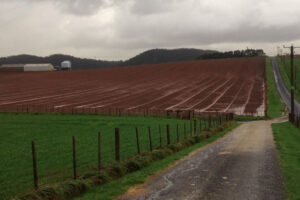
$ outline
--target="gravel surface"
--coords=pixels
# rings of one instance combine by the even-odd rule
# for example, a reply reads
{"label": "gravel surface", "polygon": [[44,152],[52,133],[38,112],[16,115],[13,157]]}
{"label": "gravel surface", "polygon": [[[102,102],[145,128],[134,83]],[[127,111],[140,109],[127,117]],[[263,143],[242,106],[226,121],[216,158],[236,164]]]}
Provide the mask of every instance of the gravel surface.
{"label": "gravel surface", "polygon": [[178,200],[206,199],[239,200],[247,199],[251,200],[257,199],[274,200],[285,199],[285,194],[282,183],[282,177],[276,150],[275,148],[271,126],[272,121],[257,121],[253,122],[248,122],[244,123],[233,131],[217,141],[198,150],[182,160],[178,162],[170,168],[152,177],[144,184],[133,187],[124,195],[119,199],[126,200],[130,200],[134,199],[143,200],[149,199]]}

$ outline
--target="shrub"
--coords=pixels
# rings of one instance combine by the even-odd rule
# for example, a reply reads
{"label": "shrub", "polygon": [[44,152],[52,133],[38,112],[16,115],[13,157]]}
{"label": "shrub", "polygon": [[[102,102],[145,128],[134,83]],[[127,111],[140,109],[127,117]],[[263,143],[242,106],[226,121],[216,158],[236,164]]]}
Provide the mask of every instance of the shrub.
{"label": "shrub", "polygon": [[136,171],[142,168],[140,164],[140,163],[135,160],[128,160],[128,162],[127,160],[125,164],[126,170],[127,172],[131,172]]}
{"label": "shrub", "polygon": [[169,155],[169,151],[166,151],[165,149],[162,149],[158,150],[154,150],[152,153],[152,160],[157,160],[162,159]]}
{"label": "shrub", "polygon": [[115,163],[111,165],[110,165],[107,170],[108,174],[112,177],[119,177],[123,176],[126,172],[126,168],[120,163]]}
{"label": "shrub", "polygon": [[148,166],[152,161],[152,159],[150,155],[147,155],[143,156],[138,156],[133,159],[141,166],[141,168]]}
{"label": "shrub", "polygon": [[209,138],[211,135],[212,134],[208,131],[203,131],[201,134],[204,139],[207,138]]}
{"label": "shrub", "polygon": [[97,185],[105,183],[109,181],[110,179],[110,178],[107,173],[103,170],[100,171],[86,174],[83,178],[86,179],[92,183],[92,184]]}
{"label": "shrub", "polygon": [[40,198],[36,193],[31,193],[27,194],[17,198],[16,200],[42,200],[41,196]]}
{"label": "shrub", "polygon": [[59,194],[66,198],[71,198],[80,194],[87,190],[87,184],[85,183],[81,180],[73,180],[69,182],[66,182],[56,188],[56,190],[58,193]]}
{"label": "shrub", "polygon": [[188,139],[184,139],[186,140],[181,141],[182,145],[185,145],[183,146],[187,147],[192,145],[190,141]]}
{"label": "shrub", "polygon": [[40,189],[36,192],[38,196],[40,196],[42,199],[47,200],[56,200],[58,199],[58,195],[55,190],[54,188],[48,187],[46,188],[42,188]]}
{"label": "shrub", "polygon": [[189,138],[188,141],[191,145],[195,144],[196,143],[195,138]]}
{"label": "shrub", "polygon": [[176,152],[180,151],[183,147],[183,145],[179,143],[173,143],[175,144],[168,145],[168,148],[175,152]]}
{"label": "shrub", "polygon": [[200,142],[202,139],[202,137],[198,135],[197,135],[193,137],[196,143]]}
{"label": "shrub", "polygon": [[82,179],[87,179],[91,177],[96,176],[98,172],[89,172],[85,174],[82,176]]}
{"label": "shrub", "polygon": [[217,132],[220,132],[224,130],[224,127],[222,126],[218,126],[217,128]]}
{"label": "shrub", "polygon": [[89,179],[91,180],[93,184],[98,185],[105,183],[107,183],[110,179],[110,178],[106,172],[105,171],[101,171],[99,172],[94,176]]}

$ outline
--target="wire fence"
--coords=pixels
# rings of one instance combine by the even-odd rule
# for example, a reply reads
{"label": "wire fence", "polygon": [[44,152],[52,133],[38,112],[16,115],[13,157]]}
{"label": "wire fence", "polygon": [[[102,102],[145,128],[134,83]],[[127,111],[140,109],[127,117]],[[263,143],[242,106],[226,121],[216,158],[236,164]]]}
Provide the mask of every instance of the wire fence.
{"label": "wire fence", "polygon": [[157,117],[171,116],[182,119],[191,119],[195,117],[206,116],[217,116],[221,113],[234,113],[235,115],[246,116],[265,116],[266,109],[258,109],[252,112],[247,112],[243,109],[237,109],[233,111],[228,112],[218,111],[203,111],[192,109],[166,109],[144,108],[134,108],[130,109],[126,108],[104,107],[79,107],[81,106],[73,107],[62,107],[54,106],[43,104],[14,104],[10,105],[0,105],[0,112],[6,113],[4,112],[12,113],[10,112],[19,113],[36,113],[59,114],[67,114],[76,115],[80,114],[97,115],[122,116],[159,116]]}
{"label": "wire fence", "polygon": [[193,120],[173,120],[170,124],[163,123],[140,125],[135,124],[131,125],[121,125],[102,130],[100,126],[98,133],[90,134],[81,134],[70,136],[61,135],[45,139],[34,139],[25,151],[19,153],[22,155],[21,170],[13,171],[17,169],[8,166],[16,176],[12,182],[6,185],[1,185],[2,195],[5,196],[5,192],[12,190],[20,192],[24,192],[32,190],[33,188],[37,189],[48,184],[70,179],[75,179],[88,172],[94,170],[100,170],[111,163],[126,159],[144,152],[148,152],[170,144],[175,143],[184,138],[189,137],[206,129],[217,126],[234,118],[232,113],[219,114],[215,116],[200,116],[193,114]]}

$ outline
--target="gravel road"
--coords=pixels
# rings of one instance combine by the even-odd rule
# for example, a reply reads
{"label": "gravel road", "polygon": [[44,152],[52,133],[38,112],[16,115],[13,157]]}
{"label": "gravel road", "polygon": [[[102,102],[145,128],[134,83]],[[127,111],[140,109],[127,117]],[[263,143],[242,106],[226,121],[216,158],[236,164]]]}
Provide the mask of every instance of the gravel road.
{"label": "gravel road", "polygon": [[[220,199],[225,200],[254,200],[258,199],[263,200],[274,200],[285,199],[285,194],[282,183],[282,177],[280,169],[276,150],[275,148],[271,126],[272,121],[255,121],[244,123],[230,133],[217,141],[198,150],[166,170],[152,177],[144,184],[133,187],[124,195],[119,198],[122,200],[131,200],[135,199],[140,200],[153,200],[157,199],[164,200],[178,200],[211,199],[216,200]],[[282,121],[287,119],[279,119]]]}

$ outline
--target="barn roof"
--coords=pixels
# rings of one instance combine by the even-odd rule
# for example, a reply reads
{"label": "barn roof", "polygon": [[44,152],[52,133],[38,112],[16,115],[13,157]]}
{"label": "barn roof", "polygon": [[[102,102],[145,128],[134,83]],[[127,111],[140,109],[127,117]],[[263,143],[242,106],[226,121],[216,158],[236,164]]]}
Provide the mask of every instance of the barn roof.
{"label": "barn roof", "polygon": [[39,63],[37,64],[4,64],[0,66],[0,70],[3,71],[53,71],[54,69],[53,65],[50,63]]}

